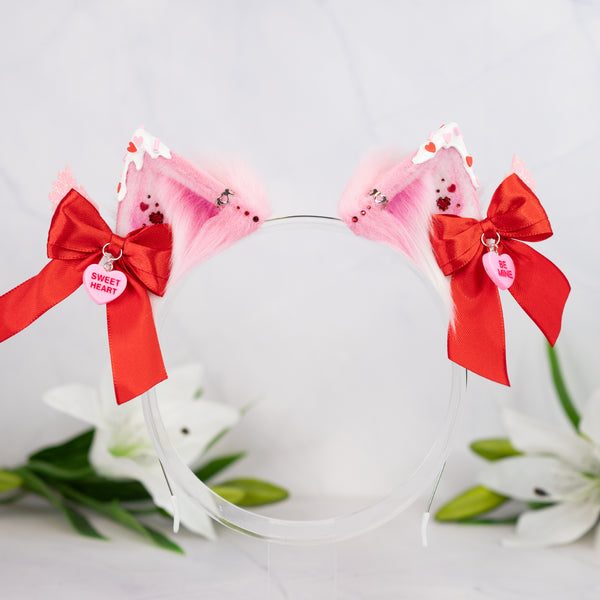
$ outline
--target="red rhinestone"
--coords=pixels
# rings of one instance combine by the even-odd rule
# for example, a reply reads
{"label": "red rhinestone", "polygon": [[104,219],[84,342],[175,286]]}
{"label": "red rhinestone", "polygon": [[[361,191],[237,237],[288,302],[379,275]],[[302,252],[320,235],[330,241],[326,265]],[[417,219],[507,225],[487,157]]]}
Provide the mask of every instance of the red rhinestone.
{"label": "red rhinestone", "polygon": [[259,221],[259,217],[258,216],[254,216],[253,219],[254,222],[258,222]]}
{"label": "red rhinestone", "polygon": [[364,215],[362,216],[366,215],[366,211],[365,210],[361,210],[361,215]]}
{"label": "red rhinestone", "polygon": [[368,205],[367,208],[369,211],[371,209],[371,205]]}
{"label": "red rhinestone", "polygon": [[245,211],[244,214],[246,216],[248,216],[250,214],[249,211]]}
{"label": "red rhinestone", "polygon": [[357,216],[353,216],[352,219],[353,222],[357,222],[358,221],[358,217]]}

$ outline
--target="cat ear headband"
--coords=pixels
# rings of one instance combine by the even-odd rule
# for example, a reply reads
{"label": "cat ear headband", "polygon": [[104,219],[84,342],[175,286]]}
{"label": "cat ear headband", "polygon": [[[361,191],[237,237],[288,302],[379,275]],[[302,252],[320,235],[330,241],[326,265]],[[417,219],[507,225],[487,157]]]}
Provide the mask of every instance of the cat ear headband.
{"label": "cat ear headband", "polygon": [[151,300],[161,296],[192,266],[256,230],[268,215],[269,207],[263,196],[254,190],[246,194],[247,181],[240,185],[226,174],[217,177],[197,168],[170,150],[158,139],[139,128],[127,146],[123,174],[117,190],[119,204],[115,234],[104,221],[84,190],[76,182],[68,169],[59,175],[50,196],[54,211],[48,238],[47,251],[50,261],[39,274],[0,297],[0,342],[5,340],[23,329],[83,284],[94,302],[106,305],[108,335],[115,394],[119,404],[135,398],[167,378],[155,328]]}
{"label": "cat ear headband", "polygon": [[[119,202],[115,234],[68,170],[60,174],[50,195],[54,211],[46,247],[50,261],[39,274],[0,297],[0,343],[20,331],[83,284],[93,301],[106,305],[108,333],[116,400],[120,404],[140,395],[167,377],[154,325],[151,298],[160,297],[193,266],[257,230],[268,215],[270,207],[261,193],[227,173],[215,176],[196,168],[143,129],[136,130],[127,147],[123,174],[116,190]],[[355,234],[389,245],[406,255],[426,274],[451,309],[447,351],[451,360],[485,377],[507,384],[503,321],[497,288],[508,289],[553,345],[558,335],[563,309],[570,287],[564,275],[547,259],[518,240],[537,241],[553,235],[546,214],[530,188],[516,173],[507,177],[494,194],[486,219],[481,220],[476,189],[478,185],[461,133],[454,123],[435,131],[411,158],[399,162],[379,161],[364,166],[350,182],[339,203],[340,217]]]}
{"label": "cat ear headband", "polygon": [[340,202],[339,211],[342,218],[355,234],[385,243],[404,253],[429,277],[444,299],[450,298],[451,317],[448,332],[448,356],[454,362],[488,379],[508,385],[503,316],[498,289],[507,290],[542,331],[552,346],[560,333],[563,309],[571,288],[567,279],[555,265],[523,242],[541,241],[553,235],[550,222],[532,188],[532,181],[522,162],[515,158],[512,170],[494,193],[485,218],[481,219],[477,194],[478,181],[473,171],[473,158],[468,152],[458,126],[452,123],[443,126],[429,137],[411,157],[397,164],[371,167],[350,184]]}

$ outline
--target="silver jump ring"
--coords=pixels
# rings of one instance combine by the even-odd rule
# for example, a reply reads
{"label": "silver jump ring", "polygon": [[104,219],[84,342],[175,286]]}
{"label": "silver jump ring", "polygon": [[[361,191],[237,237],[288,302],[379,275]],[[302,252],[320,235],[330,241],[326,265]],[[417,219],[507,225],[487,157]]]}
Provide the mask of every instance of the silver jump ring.
{"label": "silver jump ring", "polygon": [[104,245],[102,249],[102,252],[107,261],[114,262],[118,260],[122,257],[123,253],[122,247],[119,256],[115,257],[111,254],[107,252],[106,253],[106,249],[110,244],[110,242]]}
{"label": "silver jump ring", "polygon": [[490,243],[484,238],[485,234],[486,233],[482,233],[481,238],[481,243],[485,246],[489,248],[497,248],[501,240],[501,235],[497,232],[496,231],[497,240]]}

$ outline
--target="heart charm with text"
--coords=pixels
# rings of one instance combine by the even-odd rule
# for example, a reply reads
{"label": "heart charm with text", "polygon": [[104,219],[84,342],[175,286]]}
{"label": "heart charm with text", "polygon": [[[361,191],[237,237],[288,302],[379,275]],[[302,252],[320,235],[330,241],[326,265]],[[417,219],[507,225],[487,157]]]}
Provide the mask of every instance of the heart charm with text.
{"label": "heart charm with text", "polygon": [[484,268],[487,274],[497,287],[502,290],[508,290],[514,282],[515,274],[515,267],[512,258],[507,254],[499,254],[493,250],[484,254],[482,258]]}
{"label": "heart charm with text", "polygon": [[125,274],[119,271],[107,271],[103,265],[99,264],[92,264],[85,269],[83,276],[83,283],[86,290],[89,295],[96,304],[101,305],[106,304],[114,300],[121,295],[126,288],[127,284],[127,279]]}

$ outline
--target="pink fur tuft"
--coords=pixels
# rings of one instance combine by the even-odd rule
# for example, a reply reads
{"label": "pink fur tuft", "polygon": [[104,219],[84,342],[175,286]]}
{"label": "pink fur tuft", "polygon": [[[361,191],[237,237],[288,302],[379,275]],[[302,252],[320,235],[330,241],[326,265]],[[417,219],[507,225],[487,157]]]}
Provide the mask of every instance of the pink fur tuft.
{"label": "pink fur tuft", "polygon": [[522,160],[515,154],[512,161],[511,168],[507,176],[513,173],[519,176],[522,181],[534,192],[536,188],[536,183],[530,171],[526,167],[524,161]]}
{"label": "pink fur tuft", "polygon": [[49,198],[53,211],[54,211],[60,202],[72,188],[78,192],[93,204],[84,188],[77,183],[68,165],[66,165],[64,172],[60,170],[49,194]]}

